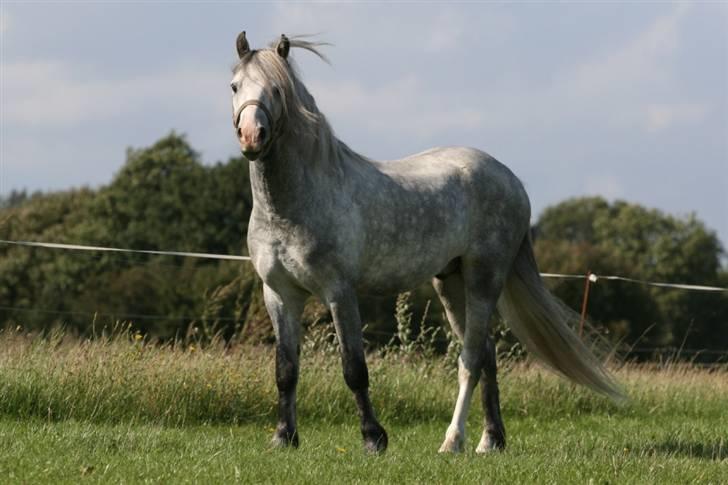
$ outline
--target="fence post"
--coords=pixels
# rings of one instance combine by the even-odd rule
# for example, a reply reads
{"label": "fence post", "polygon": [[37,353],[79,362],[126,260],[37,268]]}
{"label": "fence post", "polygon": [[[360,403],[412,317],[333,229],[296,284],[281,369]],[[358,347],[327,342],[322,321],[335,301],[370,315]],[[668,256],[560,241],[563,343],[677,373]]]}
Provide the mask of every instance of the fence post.
{"label": "fence post", "polygon": [[584,324],[586,319],[586,315],[588,303],[588,299],[592,272],[589,270],[586,274],[584,292],[581,311],[581,316],[579,326],[579,337],[583,337],[583,332]]}

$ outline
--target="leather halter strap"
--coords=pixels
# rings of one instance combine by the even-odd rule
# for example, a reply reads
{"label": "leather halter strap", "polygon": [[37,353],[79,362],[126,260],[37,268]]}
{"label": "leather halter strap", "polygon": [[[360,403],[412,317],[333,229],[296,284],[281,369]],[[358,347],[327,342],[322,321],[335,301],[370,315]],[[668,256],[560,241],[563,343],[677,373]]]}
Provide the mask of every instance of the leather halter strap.
{"label": "leather halter strap", "polygon": [[252,105],[257,107],[263,111],[266,116],[271,127],[271,140],[276,133],[278,126],[276,125],[276,121],[273,117],[269,109],[261,102],[257,100],[253,99],[252,100],[248,100],[243,103],[234,114],[233,121],[234,128],[237,130],[241,115],[243,110],[247,107]]}

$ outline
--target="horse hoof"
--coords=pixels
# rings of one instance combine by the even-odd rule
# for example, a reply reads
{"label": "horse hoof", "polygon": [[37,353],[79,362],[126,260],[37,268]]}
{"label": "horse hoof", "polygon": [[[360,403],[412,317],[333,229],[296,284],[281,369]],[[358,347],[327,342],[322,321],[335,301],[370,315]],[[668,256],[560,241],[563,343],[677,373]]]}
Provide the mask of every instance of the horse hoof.
{"label": "horse hoof", "polygon": [[383,439],[375,440],[377,441],[367,440],[364,443],[365,452],[373,454],[380,454],[385,452],[387,447],[387,441],[386,436],[382,436]]}
{"label": "horse hoof", "polygon": [[438,451],[438,453],[459,453],[463,451],[463,447],[461,444],[449,442],[445,441],[441,446]]}
{"label": "horse hoof", "polygon": [[489,432],[484,432],[479,444],[476,449],[476,453],[481,454],[485,454],[503,450],[505,447],[505,437],[503,433],[496,431]]}
{"label": "horse hoof", "polygon": [[362,433],[364,440],[364,446],[366,451],[370,453],[379,454],[384,452],[388,445],[388,436],[382,425],[374,424],[376,425],[362,429]]}
{"label": "horse hoof", "polygon": [[464,443],[464,438],[462,434],[458,432],[451,433],[447,433],[446,437],[444,441],[438,451],[440,453],[459,453],[463,451]]}
{"label": "horse hoof", "polygon": [[297,430],[290,431],[284,428],[279,428],[275,432],[271,441],[271,446],[275,448],[285,448],[289,447],[298,448],[299,444],[299,439],[298,435]]}

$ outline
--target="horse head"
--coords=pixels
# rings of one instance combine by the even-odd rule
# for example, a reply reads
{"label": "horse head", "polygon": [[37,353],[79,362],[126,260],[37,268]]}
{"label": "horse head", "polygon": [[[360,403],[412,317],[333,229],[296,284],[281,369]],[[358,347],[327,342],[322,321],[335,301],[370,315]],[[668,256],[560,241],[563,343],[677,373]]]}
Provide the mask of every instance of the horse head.
{"label": "horse head", "polygon": [[240,62],[235,68],[231,83],[233,114],[233,123],[243,155],[250,160],[256,160],[267,151],[278,133],[285,108],[283,87],[276,79],[282,76],[271,76],[269,70],[263,67],[278,64],[278,71],[286,70],[288,53],[290,49],[290,41],[285,35],[281,35],[280,39],[274,47],[257,51],[251,50],[243,30],[239,35],[236,42],[236,47]]}

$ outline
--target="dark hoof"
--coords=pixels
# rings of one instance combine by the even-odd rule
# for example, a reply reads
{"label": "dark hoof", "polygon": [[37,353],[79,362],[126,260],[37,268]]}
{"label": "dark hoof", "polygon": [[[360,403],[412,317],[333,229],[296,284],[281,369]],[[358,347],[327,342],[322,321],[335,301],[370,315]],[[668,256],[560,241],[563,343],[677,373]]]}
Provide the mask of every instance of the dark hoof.
{"label": "dark hoof", "polygon": [[271,445],[276,448],[282,448],[289,447],[298,448],[299,444],[299,438],[297,430],[291,430],[284,426],[279,426],[275,432],[271,441]]}
{"label": "dark hoof", "polygon": [[386,432],[382,426],[377,423],[372,424],[362,428],[362,434],[364,441],[364,447],[367,452],[376,454],[383,453],[386,449],[388,445],[388,437]]}

